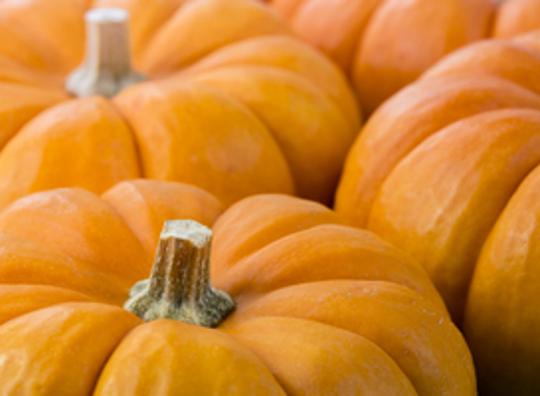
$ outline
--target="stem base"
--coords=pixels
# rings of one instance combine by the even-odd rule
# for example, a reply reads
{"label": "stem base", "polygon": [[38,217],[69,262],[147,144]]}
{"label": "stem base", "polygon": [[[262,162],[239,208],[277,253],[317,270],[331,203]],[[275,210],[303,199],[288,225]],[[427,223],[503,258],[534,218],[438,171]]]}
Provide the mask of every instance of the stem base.
{"label": "stem base", "polygon": [[209,279],[209,257],[211,238],[211,231],[206,227],[194,221],[167,221],[161,234],[151,278],[139,282],[132,287],[130,297],[123,307],[146,321],[168,318],[206,327],[215,327],[221,323],[227,315],[234,310],[235,304],[232,298],[224,292],[212,288]]}

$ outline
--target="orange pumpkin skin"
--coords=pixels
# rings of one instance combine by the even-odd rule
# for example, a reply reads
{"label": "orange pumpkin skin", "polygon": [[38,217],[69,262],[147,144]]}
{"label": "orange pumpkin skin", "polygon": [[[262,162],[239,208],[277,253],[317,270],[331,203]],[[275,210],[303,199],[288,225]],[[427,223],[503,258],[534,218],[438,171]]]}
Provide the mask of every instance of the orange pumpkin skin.
{"label": "orange pumpkin skin", "polygon": [[157,224],[173,217],[191,218],[210,226],[222,211],[222,205],[211,195],[195,187],[169,182],[141,180],[120,183],[100,197],[81,189],[60,189],[37,193],[16,201],[0,214],[0,352],[10,364],[0,365],[0,393],[127,395],[226,394],[232,392],[239,395],[334,395],[359,394],[410,395],[476,395],[474,371],[467,347],[422,268],[370,232],[343,226],[335,213],[320,204],[282,195],[262,195],[248,198],[232,206],[215,222],[211,257],[213,285],[231,294],[238,306],[217,329],[204,328],[169,319],[145,322],[117,305],[122,304],[132,283],[148,275],[152,259],[151,245],[158,242]]}
{"label": "orange pumpkin skin", "polygon": [[392,97],[373,115],[349,154],[338,192],[336,208],[343,218],[356,225],[365,226],[406,251],[426,268],[456,321],[462,325],[475,357],[481,393],[500,395],[517,394],[534,395],[540,388],[540,383],[535,373],[539,370],[540,352],[535,343],[524,341],[539,325],[540,311],[524,302],[533,300],[540,287],[537,275],[536,254],[536,199],[539,189],[537,168],[540,163],[540,91],[536,73],[540,68],[540,48],[536,46],[540,33],[536,32],[515,39],[486,41],[457,51],[426,72],[422,79]]}
{"label": "orange pumpkin skin", "polygon": [[331,56],[350,76],[354,82],[363,109],[370,113],[393,94],[416,79],[427,69],[445,55],[460,47],[481,39],[491,37],[508,37],[540,28],[540,0],[509,0],[503,1],[479,0],[415,0],[411,1],[391,0],[270,0],[274,7],[289,20],[292,27],[299,35]]}
{"label": "orange pumpkin skin", "polygon": [[[340,70],[316,51],[292,37],[287,27],[271,10],[250,0],[155,1],[137,0],[31,0],[23,3],[3,1],[0,6],[0,121],[3,126],[0,137],[0,208],[25,194],[51,188],[75,186],[101,193],[119,181],[140,177],[193,183],[212,192],[228,205],[253,193],[271,192],[296,194],[329,203],[335,188],[344,157],[359,127],[360,117],[354,96]],[[84,14],[92,8],[121,7],[130,13],[130,35],[134,66],[151,80],[120,91],[112,100],[94,96],[71,99],[64,89],[68,76],[82,60],[85,52]]]}

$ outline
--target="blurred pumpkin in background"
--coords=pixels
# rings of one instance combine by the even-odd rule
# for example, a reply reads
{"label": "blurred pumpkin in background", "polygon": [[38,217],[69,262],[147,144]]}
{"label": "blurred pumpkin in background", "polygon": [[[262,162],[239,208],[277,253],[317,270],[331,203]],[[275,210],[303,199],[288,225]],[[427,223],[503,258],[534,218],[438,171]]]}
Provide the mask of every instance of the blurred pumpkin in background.
{"label": "blurred pumpkin in background", "polygon": [[[172,180],[194,183],[210,191],[228,204],[253,193],[270,192],[292,193],[325,202],[331,199],[345,155],[359,127],[360,120],[355,100],[342,73],[326,58],[291,36],[285,24],[265,6],[250,0],[206,0],[192,1],[170,0],[29,0],[24,2],[9,0],[0,2],[0,207],[27,193],[60,186],[80,186],[99,193],[121,180],[138,177]],[[133,56],[134,72],[131,66],[130,47]]]}
{"label": "blurred pumpkin in background", "polygon": [[230,395],[298,395],[473,396],[477,392],[470,352],[423,268],[372,233],[343,225],[335,212],[315,202],[277,194],[256,195],[236,203],[218,217],[224,208],[216,198],[199,188],[174,182],[136,180],[121,182],[100,196],[82,189],[68,188],[39,192],[17,200],[0,214],[0,351],[4,364],[0,364],[0,393],[43,395]]}
{"label": "blurred pumpkin in background", "polygon": [[536,301],[540,292],[540,30],[513,39],[484,41],[456,51],[430,69],[415,83],[405,88],[382,105],[369,120],[349,154],[337,195],[336,210],[352,224],[370,229],[409,253],[427,269],[455,319],[463,327],[477,366],[481,393],[489,395],[537,395],[540,391],[540,343],[536,336],[540,331],[540,309]]}
{"label": "blurred pumpkin in background", "polygon": [[362,108],[371,113],[387,98],[409,83],[417,79],[423,72],[440,58],[458,48],[477,40],[490,37],[508,37],[540,28],[540,0],[269,0],[277,10],[289,20],[292,27],[299,36],[326,52],[345,70],[349,73],[356,86]]}

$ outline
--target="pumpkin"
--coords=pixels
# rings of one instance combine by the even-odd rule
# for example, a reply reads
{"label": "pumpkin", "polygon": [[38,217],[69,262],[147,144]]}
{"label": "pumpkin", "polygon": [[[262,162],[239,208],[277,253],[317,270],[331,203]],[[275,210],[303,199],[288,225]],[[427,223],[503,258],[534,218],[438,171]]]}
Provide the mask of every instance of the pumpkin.
{"label": "pumpkin", "polygon": [[326,52],[350,75],[355,84],[363,108],[371,114],[383,101],[403,87],[416,79],[428,68],[445,55],[460,47],[489,36],[508,37],[540,28],[540,0],[411,0],[269,0],[279,12],[287,18],[295,31],[304,39]]}
{"label": "pumpkin", "polygon": [[208,0],[192,1],[170,0],[30,0],[0,2],[0,9],[0,208],[25,194],[55,187],[77,186],[101,193],[119,181],[140,177],[194,183],[210,191],[227,204],[254,193],[270,192],[293,193],[325,202],[331,199],[345,155],[359,127],[359,116],[355,100],[342,73],[318,52],[294,38],[277,16],[261,4],[248,0]]}
{"label": "pumpkin", "polygon": [[540,293],[539,241],[537,200],[540,189],[539,167],[540,161],[540,30],[515,39],[485,41],[457,51],[434,66],[417,82],[402,90],[378,109],[363,130],[348,158],[337,196],[337,211],[352,224],[367,227],[410,254],[426,268],[457,322],[462,325],[477,365],[481,392],[491,395],[536,395],[540,390],[540,346],[533,337],[540,329],[540,311],[534,301]]}
{"label": "pumpkin", "polygon": [[100,196],[80,188],[64,188],[36,193],[13,202],[0,216],[0,394],[65,395],[286,395],[475,395],[475,376],[469,351],[423,268],[370,232],[343,225],[333,211],[315,202],[278,194],[257,195],[238,202],[224,212],[210,229],[223,207],[216,198],[201,189],[176,182],[138,180],[121,182]]}

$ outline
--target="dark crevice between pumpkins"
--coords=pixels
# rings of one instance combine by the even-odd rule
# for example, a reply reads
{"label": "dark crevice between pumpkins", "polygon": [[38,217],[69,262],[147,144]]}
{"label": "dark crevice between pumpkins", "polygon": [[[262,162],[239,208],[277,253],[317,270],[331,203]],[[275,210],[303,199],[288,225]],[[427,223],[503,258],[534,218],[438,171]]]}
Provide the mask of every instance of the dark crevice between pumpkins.
{"label": "dark crevice between pumpkins", "polygon": [[129,21],[128,11],[118,8],[98,8],[87,12],[85,16],[86,24],[86,54],[82,65],[68,76],[65,86],[68,92],[77,97],[83,97],[97,95],[112,97],[128,86],[146,79],[146,77],[134,71],[131,64],[131,58],[128,27]]}
{"label": "dark crevice between pumpkins", "polygon": [[194,221],[188,220],[166,221],[161,233],[155,260],[150,278],[139,282],[133,286],[124,308],[147,321],[159,319],[171,319],[206,327],[216,327],[235,309],[235,303],[229,295],[213,288],[210,283],[210,251],[212,231],[206,227]]}

